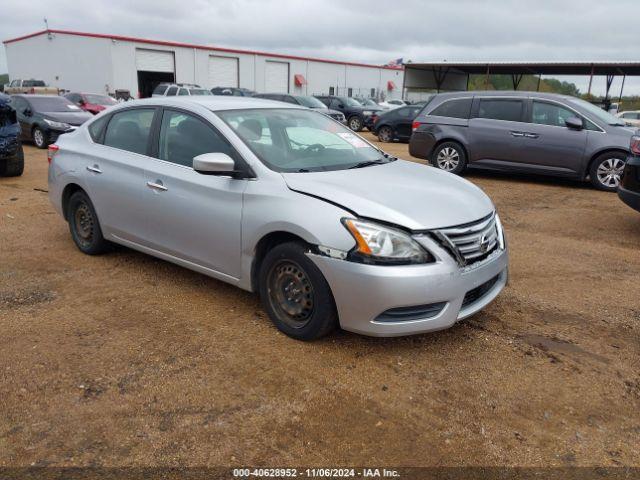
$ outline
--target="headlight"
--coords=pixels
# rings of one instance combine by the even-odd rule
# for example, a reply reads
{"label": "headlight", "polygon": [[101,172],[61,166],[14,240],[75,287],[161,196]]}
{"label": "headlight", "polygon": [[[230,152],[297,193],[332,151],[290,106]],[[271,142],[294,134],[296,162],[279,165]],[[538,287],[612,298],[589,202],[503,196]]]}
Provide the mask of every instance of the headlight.
{"label": "headlight", "polygon": [[70,125],[66,123],[49,120],[48,119],[44,119],[45,123],[46,123],[51,127],[57,129],[66,129],[70,128]]}
{"label": "headlight", "polygon": [[364,116],[369,116],[373,114],[373,111],[369,110],[366,110],[362,112]]}
{"label": "headlight", "polygon": [[367,221],[345,218],[341,220],[356,241],[356,245],[349,255],[351,259],[367,263],[400,264],[416,264],[433,262],[434,258],[406,233],[401,230]]}

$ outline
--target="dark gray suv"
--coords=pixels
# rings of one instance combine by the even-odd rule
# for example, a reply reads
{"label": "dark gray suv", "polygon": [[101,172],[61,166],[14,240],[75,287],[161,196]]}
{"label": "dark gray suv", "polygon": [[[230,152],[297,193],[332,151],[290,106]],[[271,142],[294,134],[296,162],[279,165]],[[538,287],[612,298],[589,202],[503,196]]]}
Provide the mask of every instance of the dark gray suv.
{"label": "dark gray suv", "polygon": [[460,175],[468,166],[499,171],[545,174],[583,180],[589,178],[596,188],[612,191],[617,189],[629,149],[630,138],[637,129],[624,126],[624,121],[585,101],[571,96],[531,92],[460,92],[435,95],[414,121],[409,150],[412,156],[430,160],[433,166]]}

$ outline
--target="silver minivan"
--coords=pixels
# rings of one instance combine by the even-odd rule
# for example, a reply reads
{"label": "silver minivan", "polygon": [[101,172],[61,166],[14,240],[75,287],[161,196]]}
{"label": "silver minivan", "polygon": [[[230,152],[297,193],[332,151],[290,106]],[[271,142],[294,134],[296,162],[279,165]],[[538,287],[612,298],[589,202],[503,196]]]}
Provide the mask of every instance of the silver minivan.
{"label": "silver minivan", "polygon": [[297,339],[314,340],[337,327],[367,335],[386,336],[413,334],[447,328],[491,303],[507,283],[508,255],[503,230],[493,203],[478,187],[454,175],[389,156],[328,116],[302,107],[267,100],[237,97],[191,97],[179,99],[159,98],[124,103],[101,114],[72,134],[62,136],[49,150],[49,196],[56,210],[67,220],[73,240],[82,252],[92,255],[106,251],[114,242],[172,262],[259,294],[268,314],[278,329]]}

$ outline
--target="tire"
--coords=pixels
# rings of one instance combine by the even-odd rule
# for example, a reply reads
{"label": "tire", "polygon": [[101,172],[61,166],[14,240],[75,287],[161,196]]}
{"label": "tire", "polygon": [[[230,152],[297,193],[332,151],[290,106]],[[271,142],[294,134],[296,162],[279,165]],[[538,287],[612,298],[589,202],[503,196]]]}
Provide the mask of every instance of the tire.
{"label": "tire", "polygon": [[620,182],[626,159],[626,155],[620,152],[606,152],[595,158],[590,167],[589,172],[590,180],[593,186],[599,190],[615,192]]}
{"label": "tire", "polygon": [[46,139],[46,135],[45,134],[40,127],[35,127],[32,132],[32,136],[33,142],[38,149],[44,149],[48,147],[48,143]]}
{"label": "tire", "polygon": [[3,162],[0,162],[0,176],[4,177],[8,177],[19,176],[23,174],[24,168],[24,153],[22,145],[20,144],[17,152],[14,158],[7,159]]}
{"label": "tire", "polygon": [[363,120],[359,117],[354,115],[354,116],[349,117],[347,124],[351,130],[358,132],[362,131],[363,127],[364,127]]}
{"label": "tire", "polygon": [[67,208],[67,217],[72,239],[80,251],[88,255],[97,255],[106,252],[109,248],[109,243],[104,239],[98,219],[97,215],[91,201],[88,196],[84,191],[77,191],[71,195]]}
{"label": "tire", "polygon": [[448,172],[459,175],[465,170],[467,163],[467,159],[465,151],[459,143],[451,141],[438,145],[431,156],[431,164],[435,167]]}
{"label": "tire", "polygon": [[394,139],[394,133],[392,128],[388,126],[382,126],[378,131],[378,138],[381,142],[388,143],[393,141]]}
{"label": "tire", "polygon": [[338,316],[331,290],[326,280],[318,268],[306,255],[307,248],[303,244],[295,242],[289,242],[278,245],[268,252],[261,263],[259,275],[259,290],[262,303],[274,325],[285,334],[297,340],[309,341],[324,337],[338,326]]}

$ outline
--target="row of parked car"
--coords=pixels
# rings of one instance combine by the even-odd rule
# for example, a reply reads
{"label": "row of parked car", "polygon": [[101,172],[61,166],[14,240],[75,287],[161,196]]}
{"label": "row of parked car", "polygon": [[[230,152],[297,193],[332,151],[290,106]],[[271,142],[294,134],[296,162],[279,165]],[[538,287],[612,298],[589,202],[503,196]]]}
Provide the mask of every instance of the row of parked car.
{"label": "row of parked car", "polygon": [[[635,127],[629,126],[624,112],[615,116],[588,102],[574,97],[534,92],[462,92],[438,94],[419,104],[403,105],[397,100],[394,108],[386,111],[372,100],[329,95],[309,96],[275,93],[257,93],[242,89],[214,88],[217,94],[269,99],[317,110],[357,131],[367,128],[375,134],[381,142],[409,141],[410,155],[428,160],[434,167],[459,175],[467,169],[485,169],[498,171],[550,175],[589,181],[598,189],[612,191],[619,189],[627,157],[636,147]],[[56,140],[60,134],[72,131],[96,114],[119,102],[107,95],[71,92],[63,96],[23,94],[13,95],[11,102],[16,111],[21,141],[31,141],[39,148],[45,148]],[[211,91],[189,84],[160,84],[153,96],[212,95]],[[4,162],[1,173],[8,175],[13,170]],[[625,193],[625,199],[633,199],[632,193]]]}

